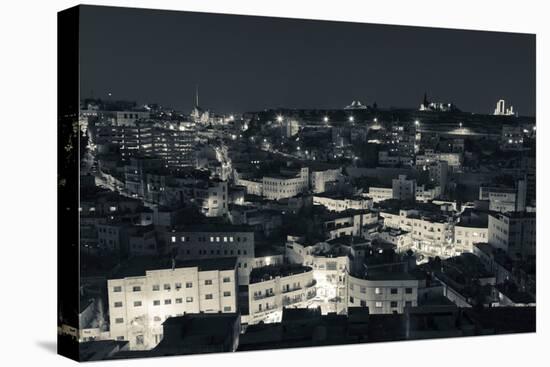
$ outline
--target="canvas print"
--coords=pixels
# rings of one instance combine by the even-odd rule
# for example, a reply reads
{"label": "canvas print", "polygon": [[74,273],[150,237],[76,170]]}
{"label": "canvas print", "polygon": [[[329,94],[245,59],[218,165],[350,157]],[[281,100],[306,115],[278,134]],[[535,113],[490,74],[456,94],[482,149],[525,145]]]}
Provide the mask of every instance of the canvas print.
{"label": "canvas print", "polygon": [[528,34],[109,7],[79,6],[59,13],[59,139],[58,148],[59,286],[58,347],[61,354],[82,361],[445,338],[532,332],[536,331],[536,189],[535,34]]}

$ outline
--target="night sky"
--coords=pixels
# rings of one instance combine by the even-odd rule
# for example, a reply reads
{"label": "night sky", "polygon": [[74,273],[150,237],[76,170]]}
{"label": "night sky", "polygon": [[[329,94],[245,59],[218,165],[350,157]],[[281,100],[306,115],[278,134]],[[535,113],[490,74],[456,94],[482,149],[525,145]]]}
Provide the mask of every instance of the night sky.
{"label": "night sky", "polygon": [[84,6],[81,15],[81,97],[105,98],[110,91],[113,99],[135,100],[141,104],[154,102],[189,112],[192,107],[195,84],[200,86],[200,106],[218,113],[254,111],[269,108],[341,108],[355,99],[371,105],[375,100],[379,107],[418,107],[425,91],[433,101],[454,102],[461,110],[482,113],[492,113],[498,99],[504,99],[523,115],[535,116],[535,35],[464,31],[260,17],[256,17]]}

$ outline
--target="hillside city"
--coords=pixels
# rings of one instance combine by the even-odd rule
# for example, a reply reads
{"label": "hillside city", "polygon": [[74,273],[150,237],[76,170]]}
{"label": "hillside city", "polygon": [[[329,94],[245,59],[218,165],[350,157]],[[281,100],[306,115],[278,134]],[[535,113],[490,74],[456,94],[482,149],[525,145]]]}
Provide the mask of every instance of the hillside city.
{"label": "hillside city", "polygon": [[499,100],[483,114],[462,111],[455,103],[432,101],[429,95],[419,96],[417,108],[387,108],[357,100],[336,109],[269,109],[244,113],[220,113],[202,107],[196,87],[191,111],[180,111],[154,103],[143,105],[110,97],[82,99],[78,118],[80,166],[80,298],[78,331],[59,318],[59,333],[78,340],[83,359],[92,360],[202,353],[513,333],[535,331],[536,291],[536,187],[535,170],[536,118],[520,115],[508,101]]}

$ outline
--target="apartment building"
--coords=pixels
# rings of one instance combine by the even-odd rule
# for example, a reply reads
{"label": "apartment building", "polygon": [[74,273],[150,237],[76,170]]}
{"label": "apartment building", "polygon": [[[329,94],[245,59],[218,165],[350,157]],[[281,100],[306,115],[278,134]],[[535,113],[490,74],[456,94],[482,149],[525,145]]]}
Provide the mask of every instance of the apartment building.
{"label": "apartment building", "polygon": [[504,213],[493,213],[489,214],[488,227],[488,243],[497,248],[504,250],[511,258],[535,256],[536,252],[536,214],[532,212],[508,212]]}
{"label": "apartment building", "polygon": [[369,314],[382,314],[403,313],[405,307],[417,307],[419,281],[405,272],[379,272],[366,275],[350,274],[348,278],[348,307],[369,307]]}
{"label": "apartment building", "polygon": [[237,309],[237,289],[236,258],[229,258],[182,262],[174,260],[170,261],[142,257],[131,259],[120,267],[116,273],[107,281],[109,310],[110,330],[111,338],[118,340],[127,340],[131,350],[148,350],[156,346],[162,339],[162,323],[168,318],[189,313],[234,313]]}
{"label": "apartment building", "polygon": [[176,257],[181,260],[192,260],[221,258],[230,256],[237,258],[237,264],[239,284],[248,284],[248,276],[252,268],[253,261],[255,256],[254,249],[254,232],[252,228],[248,226],[218,225],[197,225],[167,229],[161,233],[165,246],[165,252],[168,254],[176,254]]}
{"label": "apartment building", "polygon": [[304,308],[308,306],[316,295],[316,284],[313,274],[313,268],[299,264],[273,265],[253,269],[250,275],[249,294],[249,324],[256,324],[260,322],[268,323],[281,321],[283,308],[287,307],[300,308]]}

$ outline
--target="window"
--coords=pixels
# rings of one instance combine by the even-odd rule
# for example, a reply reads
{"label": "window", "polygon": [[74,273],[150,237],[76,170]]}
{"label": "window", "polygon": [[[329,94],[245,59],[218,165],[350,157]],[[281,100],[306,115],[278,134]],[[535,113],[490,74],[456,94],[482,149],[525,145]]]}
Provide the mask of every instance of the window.
{"label": "window", "polygon": [[114,302],[114,306],[115,308],[119,308],[123,306],[122,302]]}
{"label": "window", "polygon": [[408,294],[412,294],[412,288],[405,288],[405,293]]}
{"label": "window", "polygon": [[391,288],[390,293],[393,294],[398,294],[398,289],[396,288]]}
{"label": "window", "polygon": [[181,238],[181,242],[185,242],[186,239],[185,236],[182,236]]}
{"label": "window", "polygon": [[178,291],[182,288],[182,284],[180,283],[175,283],[175,287],[176,291]]}
{"label": "window", "polygon": [[360,306],[362,307],[366,307],[366,301],[365,300],[361,300],[360,302]]}
{"label": "window", "polygon": [[366,293],[366,287],[361,286],[360,289],[360,293]]}
{"label": "window", "polygon": [[212,285],[212,280],[208,279],[206,280],[205,281],[205,285]]}
{"label": "window", "polygon": [[157,316],[154,316],[154,321],[156,322],[160,322],[161,321],[161,317]]}
{"label": "window", "polygon": [[231,278],[229,277],[224,277],[223,280],[224,283],[229,283],[231,280]]}
{"label": "window", "polygon": [[206,294],[205,297],[206,300],[210,300],[213,299],[213,295],[211,294]]}
{"label": "window", "polygon": [[116,286],[113,288],[113,292],[120,292],[122,291],[122,287],[120,286]]}
{"label": "window", "polygon": [[231,296],[231,292],[227,291],[224,291],[223,294],[224,297],[228,297]]}
{"label": "window", "polygon": [[174,243],[176,242],[176,237],[174,236],[171,237],[171,242]]}
{"label": "window", "polygon": [[165,305],[170,305],[172,303],[171,300],[172,299],[165,299],[164,302]]}
{"label": "window", "polygon": [[164,284],[164,290],[170,291],[171,289],[171,288],[170,284]]}
{"label": "window", "polygon": [[193,283],[191,282],[186,282],[186,288],[192,288],[193,287]]}
{"label": "window", "polygon": [[224,306],[224,312],[231,312],[231,307],[229,306]]}
{"label": "window", "polygon": [[154,300],[153,303],[154,306],[159,306],[160,304],[160,300]]}
{"label": "window", "polygon": [[115,321],[115,323],[120,324],[122,324],[124,322],[123,319],[124,318],[116,318]]}
{"label": "window", "polygon": [[139,292],[141,291],[141,287],[139,286],[133,286],[132,290],[134,291],[132,292]]}
{"label": "window", "polygon": [[349,302],[352,304],[354,303],[354,297],[350,296]]}
{"label": "window", "polygon": [[133,307],[140,307],[142,306],[142,302],[140,301],[134,301],[133,305],[135,306]]}
{"label": "window", "polygon": [[142,335],[137,335],[136,338],[136,344],[139,345],[143,345],[144,343],[144,336]]}
{"label": "window", "polygon": [[392,308],[396,308],[397,306],[397,301],[391,301],[390,306]]}
{"label": "window", "polygon": [[405,303],[405,307],[412,307],[412,302],[410,301],[406,301]]}
{"label": "window", "polygon": [[123,341],[124,340],[124,336],[118,336],[117,335],[116,340],[120,341]]}
{"label": "window", "polygon": [[186,297],[186,302],[189,303],[193,302],[193,297]]}
{"label": "window", "polygon": [[176,304],[181,304],[182,302],[182,298],[176,298],[175,301]]}
{"label": "window", "polygon": [[158,285],[153,285],[152,288],[153,291],[158,291],[160,290],[160,286]]}
{"label": "window", "polygon": [[382,289],[380,288],[375,288],[375,294],[382,294]]}
{"label": "window", "polygon": [[383,306],[382,302],[376,302],[375,305],[376,308],[382,308]]}

